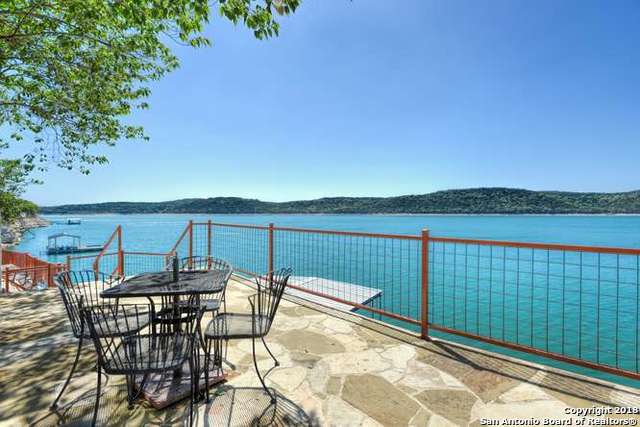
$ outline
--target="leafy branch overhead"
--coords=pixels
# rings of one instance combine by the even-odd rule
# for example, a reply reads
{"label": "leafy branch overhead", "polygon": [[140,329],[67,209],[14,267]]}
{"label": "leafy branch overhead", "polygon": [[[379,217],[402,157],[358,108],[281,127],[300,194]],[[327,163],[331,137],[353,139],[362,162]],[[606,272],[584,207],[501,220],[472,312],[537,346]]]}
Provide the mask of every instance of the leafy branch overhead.
{"label": "leafy branch overhead", "polygon": [[275,36],[280,32],[277,16],[294,12],[301,0],[221,0],[213,3],[203,0],[4,0],[0,7],[0,149],[16,144],[29,144],[25,161],[42,169],[51,161],[62,167],[88,173],[91,164],[104,164],[108,159],[93,148],[115,145],[119,140],[146,139],[143,128],[124,120],[133,110],[147,108],[146,98],[150,95],[149,83],[158,79],[179,66],[178,60],[170,48],[171,44],[178,43],[196,47],[208,46],[212,42],[202,33],[216,10],[223,18],[247,26],[259,40]]}

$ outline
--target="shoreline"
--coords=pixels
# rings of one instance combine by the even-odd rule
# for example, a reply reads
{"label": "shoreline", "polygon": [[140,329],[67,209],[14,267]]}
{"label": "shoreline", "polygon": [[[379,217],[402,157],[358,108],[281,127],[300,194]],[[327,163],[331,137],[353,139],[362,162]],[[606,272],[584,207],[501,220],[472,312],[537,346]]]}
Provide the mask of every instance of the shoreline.
{"label": "shoreline", "polygon": [[160,215],[189,215],[212,216],[272,216],[279,215],[302,216],[388,216],[392,217],[399,216],[422,216],[431,217],[435,216],[454,217],[467,217],[471,216],[494,217],[600,217],[598,216],[607,217],[640,217],[640,213],[206,213],[190,212],[170,213],[166,212],[150,213],[134,213],[112,212],[110,213],[50,213],[40,214],[41,217],[59,217],[71,215],[80,216],[110,216],[114,215],[129,216]]}
{"label": "shoreline", "polygon": [[8,248],[19,245],[24,234],[31,229],[45,227],[51,225],[51,221],[48,220],[39,215],[20,218],[9,225],[2,225],[0,228],[0,245],[4,248]]}

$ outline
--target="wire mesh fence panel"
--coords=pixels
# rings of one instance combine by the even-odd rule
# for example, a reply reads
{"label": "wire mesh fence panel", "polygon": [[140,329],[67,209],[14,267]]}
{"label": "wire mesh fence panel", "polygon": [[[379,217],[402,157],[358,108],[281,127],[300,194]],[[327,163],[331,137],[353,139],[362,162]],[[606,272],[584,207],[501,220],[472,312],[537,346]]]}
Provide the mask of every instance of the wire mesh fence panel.
{"label": "wire mesh fence panel", "polygon": [[[423,300],[425,294],[429,331],[458,335],[634,378],[639,378],[640,350],[640,250],[472,240],[422,236],[411,236],[200,222],[190,222],[179,237],[174,248],[166,254],[123,252],[125,276],[164,269],[169,255],[188,256],[211,256],[228,261],[239,274],[262,274],[273,268],[292,267],[293,273],[287,293],[342,310],[351,311],[414,331],[421,331]],[[118,252],[108,252],[98,259],[99,270],[110,274],[118,268]],[[92,269],[95,256],[70,258],[70,269]]]}
{"label": "wire mesh fence panel", "polygon": [[[109,253],[103,254],[103,256],[98,259],[97,266],[97,271],[107,274],[112,275],[117,274],[118,270],[119,257],[117,252]],[[92,267],[88,269],[93,269]]]}
{"label": "wire mesh fence panel", "polygon": [[210,240],[209,227],[207,223],[193,223],[193,231],[190,238],[190,242],[187,246],[187,253],[183,254],[186,256],[189,256],[189,252],[188,248],[189,244],[191,247],[190,256],[211,256],[211,249],[209,245]]}
{"label": "wire mesh fence panel", "polygon": [[[361,308],[347,307],[359,313],[416,330],[420,318],[421,296],[421,285],[420,241],[416,239],[381,237],[374,235],[368,235],[305,231],[275,228],[273,255],[275,267],[285,266],[293,268],[294,274],[291,280],[292,284],[302,288],[347,302],[374,307],[375,312]],[[410,322],[401,321],[400,317],[414,321]],[[385,316],[381,312],[396,316]]]}
{"label": "wire mesh fence panel", "polygon": [[599,252],[595,250],[565,250],[560,247],[527,247],[525,243],[515,247],[501,244],[469,243],[440,238],[430,241],[429,320],[433,326],[545,352],[625,371],[638,372],[639,354],[638,328],[640,319],[640,256],[626,253]]}
{"label": "wire mesh fence panel", "polygon": [[94,263],[98,255],[72,256],[68,257],[68,266],[69,270],[74,271],[93,270]]}
{"label": "wire mesh fence panel", "polygon": [[123,256],[124,264],[124,276],[130,276],[143,273],[164,271],[167,267],[167,254],[151,253],[125,252]]}
{"label": "wire mesh fence panel", "polygon": [[237,272],[248,274],[263,274],[267,272],[269,267],[268,260],[268,231],[267,227],[252,226],[245,226],[239,227],[220,224],[213,224],[211,234],[211,253],[213,257],[223,259],[230,263]]}
{"label": "wire mesh fence panel", "polygon": [[189,253],[191,241],[190,236],[192,232],[191,226],[192,227],[191,223],[189,223],[177,238],[176,243],[170,252],[171,254],[179,257],[180,258],[189,256]]}

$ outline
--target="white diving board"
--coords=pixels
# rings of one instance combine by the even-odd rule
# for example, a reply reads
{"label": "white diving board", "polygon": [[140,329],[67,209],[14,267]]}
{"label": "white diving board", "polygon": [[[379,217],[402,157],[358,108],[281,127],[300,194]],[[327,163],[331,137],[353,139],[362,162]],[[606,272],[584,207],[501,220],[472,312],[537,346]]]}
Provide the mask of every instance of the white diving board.
{"label": "white diving board", "polygon": [[[338,298],[362,305],[366,305],[382,294],[382,290],[347,282],[342,282],[324,278],[308,276],[291,276],[289,280],[289,284],[308,290],[322,293],[332,297]],[[331,299],[288,287],[285,292],[286,294],[346,312],[359,310],[358,308],[347,304],[335,301]]]}

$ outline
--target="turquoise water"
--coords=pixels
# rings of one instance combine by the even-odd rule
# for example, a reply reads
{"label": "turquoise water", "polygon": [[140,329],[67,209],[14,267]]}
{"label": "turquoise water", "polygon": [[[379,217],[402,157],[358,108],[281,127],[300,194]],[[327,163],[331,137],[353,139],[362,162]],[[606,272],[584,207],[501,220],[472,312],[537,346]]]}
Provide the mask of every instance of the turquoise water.
{"label": "turquoise water", "polygon": [[[395,216],[377,215],[160,215],[81,215],[82,224],[74,226],[57,224],[28,233],[20,244],[19,249],[40,256],[45,248],[47,235],[62,231],[81,235],[85,244],[104,242],[118,224],[123,226],[125,245],[126,250],[167,251],[173,245],[188,220],[203,221],[211,219],[217,222],[265,225],[272,222],[280,226],[286,226],[351,231],[366,231],[382,233],[417,234],[424,228],[428,228],[432,236],[457,237],[535,242],[625,247],[640,248],[640,216],[439,216],[399,215]],[[50,221],[59,222],[66,220],[68,216],[46,216]]]}
{"label": "turquoise water", "polygon": [[[464,245],[433,242],[430,246],[430,321],[434,324],[627,369],[638,371],[638,328],[640,324],[640,272],[638,257]],[[47,217],[55,222],[51,227],[35,230],[24,238],[18,249],[42,256],[47,235],[63,231],[81,235],[85,244],[104,242],[119,223],[123,226],[124,248],[128,251],[168,252],[189,220],[267,225],[270,221],[279,226],[418,235],[423,228],[428,228],[432,236],[640,248],[640,216],[412,216],[341,215],[97,215],[81,217],[81,226],[63,225],[65,217]],[[365,239],[322,239],[286,233],[276,234],[276,264],[293,266],[297,275],[314,276],[354,283],[383,290],[383,295],[371,304],[387,311],[418,319],[420,303],[419,280],[419,242],[398,241],[387,244]],[[219,228],[214,231],[213,254],[228,259],[237,267],[260,272],[265,264],[265,251],[250,248],[264,245],[264,232],[253,236],[239,229]],[[636,382],[532,357],[455,337],[446,337],[458,341],[632,385]],[[205,252],[204,233],[200,232],[194,243],[196,253]]]}

